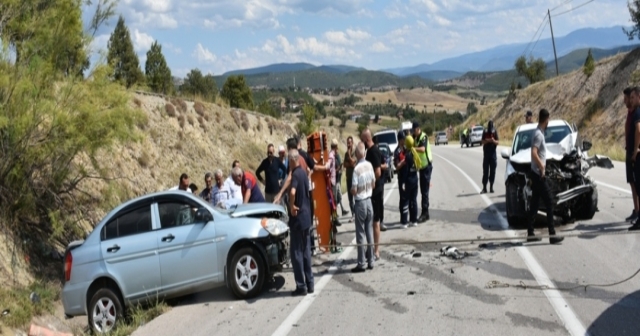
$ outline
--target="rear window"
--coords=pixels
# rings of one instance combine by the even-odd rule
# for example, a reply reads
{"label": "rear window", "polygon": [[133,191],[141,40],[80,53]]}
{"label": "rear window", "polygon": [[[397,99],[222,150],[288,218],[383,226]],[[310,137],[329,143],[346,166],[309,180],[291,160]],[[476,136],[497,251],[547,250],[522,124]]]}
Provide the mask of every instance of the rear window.
{"label": "rear window", "polygon": [[105,225],[102,234],[102,239],[105,240],[128,236],[148,232],[152,230],[152,226],[150,206],[145,206],[124,214],[120,215]]}
{"label": "rear window", "polygon": [[446,136],[446,133],[444,132],[440,132],[439,131],[438,136]]}
{"label": "rear window", "polygon": [[384,133],[376,134],[374,137],[374,142],[379,143],[396,144],[397,142],[397,134],[394,132],[390,132],[388,133]]}
{"label": "rear window", "polygon": [[474,133],[476,131],[483,131],[483,127],[479,126],[481,127],[474,127],[473,129]]}

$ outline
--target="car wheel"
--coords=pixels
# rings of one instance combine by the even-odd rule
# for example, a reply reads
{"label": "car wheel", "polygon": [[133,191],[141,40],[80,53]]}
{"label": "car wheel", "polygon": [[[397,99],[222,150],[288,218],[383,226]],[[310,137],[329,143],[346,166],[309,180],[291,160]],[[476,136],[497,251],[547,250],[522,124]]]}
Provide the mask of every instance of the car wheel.
{"label": "car wheel", "polygon": [[231,288],[233,292],[238,298],[243,299],[254,297],[261,291],[264,283],[266,268],[259,253],[255,248],[249,247],[244,247],[235,252],[228,267],[228,275],[231,279]]}
{"label": "car wheel", "polygon": [[519,226],[526,225],[525,221],[526,217],[524,206],[524,200],[522,200],[518,192],[518,187],[516,183],[512,182],[508,182],[506,188],[506,205],[507,221],[510,227],[514,227]]}
{"label": "car wheel", "polygon": [[89,320],[89,325],[95,334],[106,334],[112,331],[123,318],[124,316],[123,306],[117,294],[112,290],[108,288],[103,288],[94,293],[90,302],[88,318]]}

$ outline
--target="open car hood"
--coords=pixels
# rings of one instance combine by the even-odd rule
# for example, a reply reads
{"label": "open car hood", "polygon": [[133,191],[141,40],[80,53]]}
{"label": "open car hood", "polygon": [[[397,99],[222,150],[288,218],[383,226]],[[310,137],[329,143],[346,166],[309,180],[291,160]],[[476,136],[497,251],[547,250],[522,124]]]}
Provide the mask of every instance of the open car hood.
{"label": "open car hood", "polygon": [[286,216],[285,210],[282,206],[270,203],[254,203],[250,204],[245,204],[234,206],[230,209],[230,217],[234,218],[264,215],[276,213],[280,213],[282,217]]}
{"label": "open car hood", "polygon": [[[562,140],[558,143],[546,143],[547,150],[546,155],[546,160],[551,161],[561,161],[565,154],[569,154],[575,149],[575,145],[577,138],[577,133],[573,133],[568,135]],[[511,156],[509,160],[517,164],[525,164],[531,162],[531,148],[527,148],[529,149],[522,150],[515,154]]]}

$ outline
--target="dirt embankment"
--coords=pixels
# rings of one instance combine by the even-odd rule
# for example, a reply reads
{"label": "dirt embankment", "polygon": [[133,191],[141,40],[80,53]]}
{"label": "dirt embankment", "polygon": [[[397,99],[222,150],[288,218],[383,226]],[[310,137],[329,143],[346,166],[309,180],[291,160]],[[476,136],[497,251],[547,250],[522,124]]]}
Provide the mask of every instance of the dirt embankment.
{"label": "dirt embankment", "polygon": [[485,126],[488,120],[493,119],[503,139],[510,140],[516,127],[524,122],[524,115],[527,110],[532,110],[535,116],[541,108],[546,108],[554,119],[564,119],[571,123],[575,123],[583,137],[592,141],[595,151],[604,152],[619,160],[624,148],[624,124],[627,112],[623,102],[622,90],[629,85],[637,84],[640,80],[640,48],[630,52],[621,54],[599,61],[592,76],[588,77],[580,69],[570,73],[534,84],[522,90],[517,91],[506,99],[487,106],[466,121],[465,125],[481,123]]}

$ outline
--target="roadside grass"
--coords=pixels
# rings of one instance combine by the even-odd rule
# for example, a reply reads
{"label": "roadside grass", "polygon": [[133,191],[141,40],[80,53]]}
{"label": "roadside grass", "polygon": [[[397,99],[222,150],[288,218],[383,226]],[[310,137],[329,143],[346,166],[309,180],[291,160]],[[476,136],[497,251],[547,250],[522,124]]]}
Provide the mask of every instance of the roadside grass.
{"label": "roadside grass", "polygon": [[622,145],[615,143],[613,144],[599,143],[595,142],[592,147],[589,151],[589,155],[592,156],[597,154],[607,156],[612,160],[616,161],[620,161],[624,162],[626,156],[624,147]]}
{"label": "roadside grass", "polygon": [[[1,317],[2,323],[11,328],[22,328],[27,327],[34,317],[46,314],[54,314],[55,311],[54,304],[60,297],[60,285],[53,282],[37,281],[25,287],[16,287],[12,288],[6,285],[0,288],[0,310],[5,311],[9,311],[7,315]],[[33,302],[30,295],[35,292],[36,299]]]}
{"label": "roadside grass", "polygon": [[[111,336],[128,336],[134,333],[139,328],[150,322],[156,318],[170,310],[170,306],[162,301],[158,300],[152,303],[148,303],[145,305],[139,304],[133,307],[129,308],[128,315],[126,319],[117,324],[116,328],[105,335]],[[83,328],[77,327],[73,331],[73,335],[81,335],[85,336],[92,335],[89,331],[88,327]]]}

